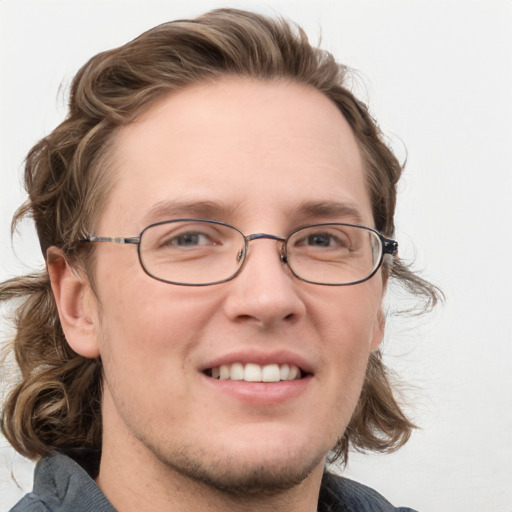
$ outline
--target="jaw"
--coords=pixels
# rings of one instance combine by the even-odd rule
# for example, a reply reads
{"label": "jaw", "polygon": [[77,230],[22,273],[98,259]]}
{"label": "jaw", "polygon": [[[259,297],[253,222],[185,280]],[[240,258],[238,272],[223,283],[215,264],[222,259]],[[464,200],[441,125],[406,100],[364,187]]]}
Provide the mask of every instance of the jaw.
{"label": "jaw", "polygon": [[[155,431],[140,435],[128,428],[113,406],[111,398],[107,398],[104,403],[109,410],[104,412],[108,425],[105,430],[102,463],[98,484],[107,494],[110,500],[112,486],[119,487],[119,482],[123,483],[120,494],[132,496],[131,508],[113,500],[114,505],[120,509],[137,510],[133,505],[139,499],[141,486],[145,486],[157,495],[162,492],[161,482],[165,481],[165,492],[176,500],[176,494],[180,494],[190,502],[190,496],[197,498],[198,504],[195,508],[199,510],[235,510],[243,503],[252,502],[261,509],[263,499],[283,501],[287,504],[286,511],[293,500],[292,496],[305,485],[312,490],[312,500],[317,499],[326,454],[331,446],[319,446],[318,439],[311,439],[304,428],[298,428],[295,421],[278,421],[274,418],[253,418],[252,422],[246,417],[237,422],[231,415],[228,422],[222,421],[208,410],[204,413],[202,422],[196,421],[197,428],[202,427],[200,432],[188,432],[186,437],[178,435],[159,439]],[[135,482],[131,482],[134,460],[141,469]],[[133,490],[126,494],[126,485]],[[293,510],[301,510],[300,503]],[[214,508],[213,503],[218,503],[220,507]],[[139,509],[146,509],[141,502]]]}

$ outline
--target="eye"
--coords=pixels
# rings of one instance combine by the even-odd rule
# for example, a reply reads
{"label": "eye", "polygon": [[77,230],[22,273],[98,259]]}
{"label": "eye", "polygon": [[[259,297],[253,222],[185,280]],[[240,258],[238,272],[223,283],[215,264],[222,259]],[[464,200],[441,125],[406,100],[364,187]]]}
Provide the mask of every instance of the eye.
{"label": "eye", "polygon": [[184,247],[195,247],[207,245],[215,245],[215,244],[208,235],[198,232],[189,232],[173,236],[166,241],[166,244],[175,246]]}
{"label": "eye", "polygon": [[200,223],[171,223],[167,224],[158,225],[151,229],[148,235],[146,247],[152,247],[152,250],[162,250],[171,251],[201,249],[205,250],[211,248],[222,245],[225,238],[222,230],[216,229],[214,225],[203,225]]}
{"label": "eye", "polygon": [[295,246],[300,246],[314,249],[317,248],[328,248],[332,249],[347,248],[350,244],[350,239],[342,232],[338,230],[329,230],[331,231],[313,232],[307,232],[295,242]]}
{"label": "eye", "polygon": [[334,238],[331,234],[323,233],[314,233],[316,234],[311,234],[306,237],[304,241],[304,245],[307,245],[313,247],[330,247],[339,245],[338,240]]}

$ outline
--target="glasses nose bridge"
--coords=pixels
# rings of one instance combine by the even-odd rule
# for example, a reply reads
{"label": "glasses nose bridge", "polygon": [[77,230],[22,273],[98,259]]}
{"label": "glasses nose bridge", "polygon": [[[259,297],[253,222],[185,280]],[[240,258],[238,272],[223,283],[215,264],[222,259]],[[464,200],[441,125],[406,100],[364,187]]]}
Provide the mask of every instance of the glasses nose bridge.
{"label": "glasses nose bridge", "polygon": [[282,242],[284,242],[287,240],[283,237],[282,237],[275,235],[263,233],[254,233],[256,234],[246,235],[245,238],[246,242],[249,242],[253,240],[262,239],[270,239]]}
{"label": "glasses nose bridge", "polygon": [[286,243],[287,239],[279,236],[265,233],[257,233],[253,234],[244,236],[245,240],[245,244],[247,249],[246,252],[246,258],[248,257],[249,251],[249,242],[254,240],[267,239],[274,240],[280,243],[280,248],[279,253],[280,259],[282,263],[287,263],[286,254]]}

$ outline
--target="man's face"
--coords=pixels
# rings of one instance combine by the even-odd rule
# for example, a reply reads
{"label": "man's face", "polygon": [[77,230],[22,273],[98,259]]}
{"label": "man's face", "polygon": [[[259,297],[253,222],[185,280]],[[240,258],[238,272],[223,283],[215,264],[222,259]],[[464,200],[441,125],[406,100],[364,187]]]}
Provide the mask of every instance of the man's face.
{"label": "man's face", "polygon": [[[346,287],[314,285],[298,280],[280,260],[276,240],[263,239],[250,242],[250,255],[241,273],[230,282],[204,287],[175,286],[151,278],[141,269],[135,245],[97,244],[95,270],[98,304],[94,306],[98,349],[104,365],[105,379],[103,412],[105,448],[116,444],[140,461],[154,461],[164,469],[224,488],[246,492],[268,486],[290,486],[323,466],[325,456],[347,426],[359,396],[368,358],[382,338],[381,306],[383,287],[381,273],[364,283]],[[373,222],[360,153],[350,127],[333,104],[315,89],[283,82],[262,82],[231,78],[186,89],[159,102],[139,120],[119,132],[113,152],[113,163],[118,175],[101,216],[96,236],[134,236],[150,223],[177,218],[198,217],[228,222],[247,234],[264,232],[284,236],[299,226],[322,222],[361,222],[372,228]],[[235,363],[261,365],[286,364],[300,368],[302,379],[269,383],[213,379],[214,368]],[[357,210],[360,218],[340,214],[346,205]]]}

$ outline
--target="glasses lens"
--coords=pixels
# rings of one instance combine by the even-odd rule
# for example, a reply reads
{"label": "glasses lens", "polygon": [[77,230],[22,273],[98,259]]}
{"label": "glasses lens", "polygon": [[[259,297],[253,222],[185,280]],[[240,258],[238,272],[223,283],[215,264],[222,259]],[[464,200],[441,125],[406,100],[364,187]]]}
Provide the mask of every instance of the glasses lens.
{"label": "glasses lens", "polygon": [[300,278],[313,283],[340,285],[355,283],[369,278],[379,265],[382,253],[382,243],[377,233],[367,228],[341,224],[323,224],[303,228],[292,234],[287,243],[287,257],[288,263],[293,272]]}
{"label": "glasses lens", "polygon": [[236,229],[218,222],[209,221],[185,220],[159,223],[147,227],[142,233],[139,249],[142,266],[148,274],[158,279],[178,284],[200,285],[220,282],[230,278],[240,269],[245,243],[243,235]]}

